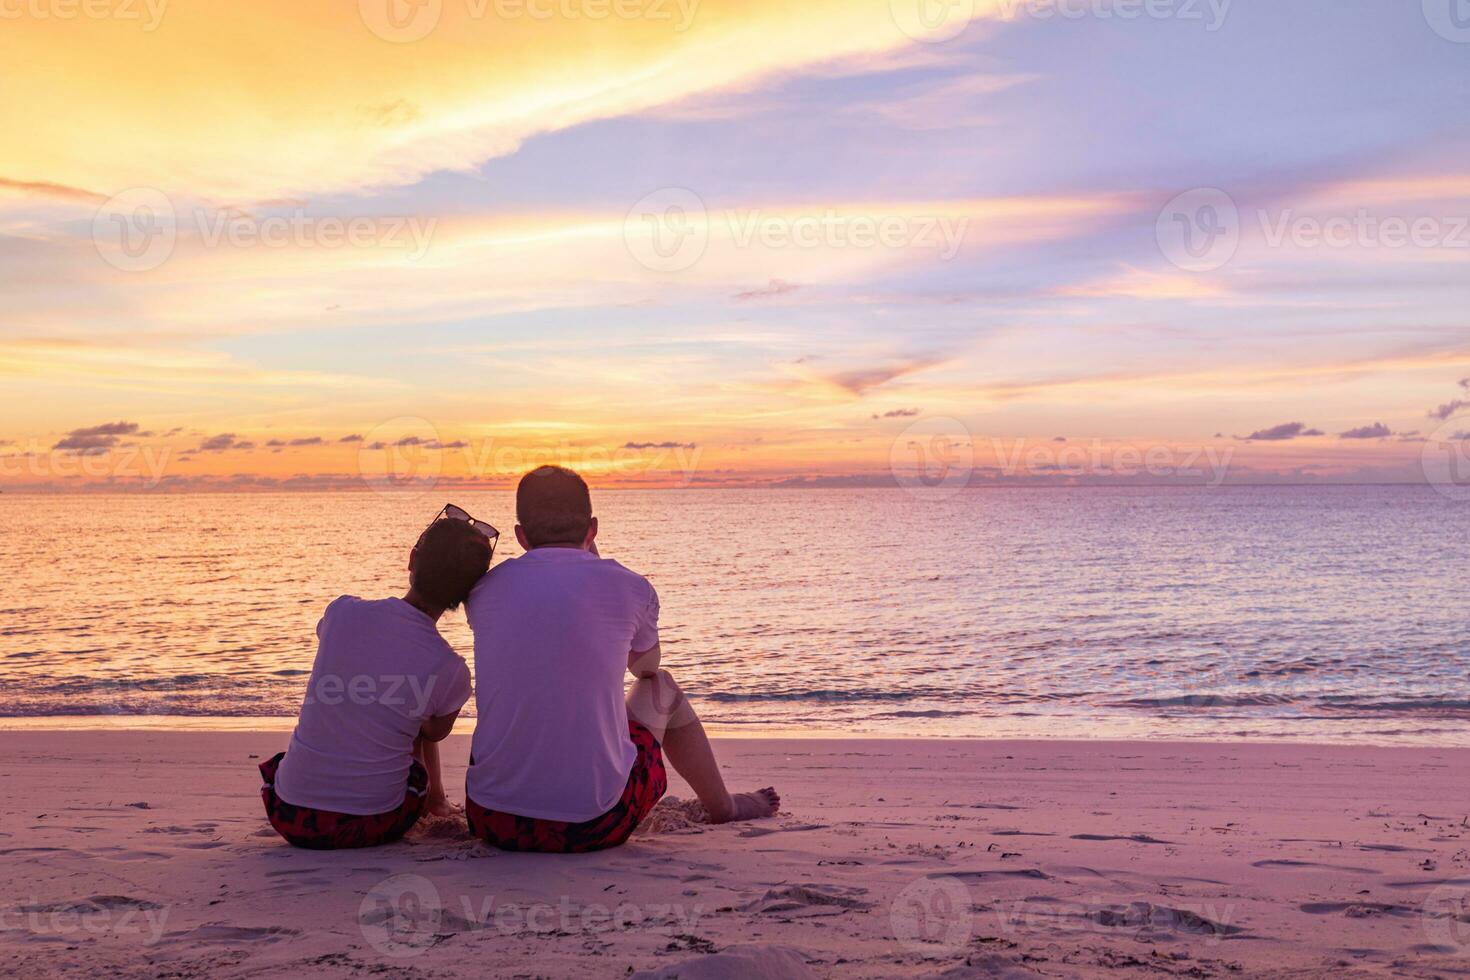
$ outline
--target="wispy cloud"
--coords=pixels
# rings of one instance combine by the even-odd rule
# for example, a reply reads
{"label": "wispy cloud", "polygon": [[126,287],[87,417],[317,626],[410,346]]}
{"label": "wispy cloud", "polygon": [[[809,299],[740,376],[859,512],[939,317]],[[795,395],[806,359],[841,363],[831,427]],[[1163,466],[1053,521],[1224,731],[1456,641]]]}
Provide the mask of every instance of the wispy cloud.
{"label": "wispy cloud", "polygon": [[120,421],[71,430],[51,448],[55,450],[88,453],[104,451],[113,447],[118,443],[121,437],[138,433],[140,426],[135,422]]}
{"label": "wispy cloud", "polygon": [[1351,429],[1339,434],[1341,438],[1358,440],[1388,438],[1394,434],[1390,428],[1382,423],[1373,424]]}
{"label": "wispy cloud", "polygon": [[765,287],[737,292],[733,297],[738,301],[745,301],[775,297],[789,294],[798,290],[800,286],[781,279],[772,278]]}
{"label": "wispy cloud", "polygon": [[1428,413],[1430,417],[1438,420],[1445,421],[1470,408],[1470,401],[1456,399],[1440,405]]}
{"label": "wispy cloud", "polygon": [[1321,436],[1325,434],[1321,430],[1307,427],[1303,422],[1290,422],[1256,431],[1247,436],[1243,437],[1246,441],[1284,441],[1302,437],[1310,437]]}

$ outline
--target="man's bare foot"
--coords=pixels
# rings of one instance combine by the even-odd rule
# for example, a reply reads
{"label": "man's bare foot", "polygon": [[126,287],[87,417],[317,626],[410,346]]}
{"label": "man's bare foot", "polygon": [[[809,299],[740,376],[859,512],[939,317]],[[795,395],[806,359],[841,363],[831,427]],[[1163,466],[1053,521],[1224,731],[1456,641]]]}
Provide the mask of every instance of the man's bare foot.
{"label": "man's bare foot", "polygon": [[721,823],[757,819],[771,817],[779,810],[780,797],[773,788],[768,787],[752,793],[731,794],[729,810],[718,813],[710,812],[709,817],[711,823]]}
{"label": "man's bare foot", "polygon": [[426,800],[425,809],[427,814],[434,817],[455,817],[463,815],[463,807],[452,803],[445,798]]}

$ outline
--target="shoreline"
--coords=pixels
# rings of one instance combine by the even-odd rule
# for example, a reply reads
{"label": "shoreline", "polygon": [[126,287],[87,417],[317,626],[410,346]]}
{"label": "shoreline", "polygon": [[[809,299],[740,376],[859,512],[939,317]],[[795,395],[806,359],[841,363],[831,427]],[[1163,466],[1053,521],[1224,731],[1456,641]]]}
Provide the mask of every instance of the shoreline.
{"label": "shoreline", "polygon": [[[254,765],[284,747],[283,732],[109,732],[0,732],[0,774],[11,790],[0,804],[0,972],[145,977],[348,976],[619,975],[793,978],[1190,976],[1195,977],[1438,977],[1470,971],[1470,749],[1187,742],[716,738],[716,748],[734,789],[775,784],[786,802],[777,819],[713,827],[694,822],[689,808],[667,800],[627,846],[591,855],[557,856],[498,853],[472,840],[457,821],[424,823],[399,844],[362,851],[308,852],[287,847],[264,825]],[[470,739],[455,734],[443,746],[446,781],[458,800]],[[688,800],[688,788],[673,776],[669,793]]]}
{"label": "shoreline", "polygon": [[[991,719],[996,730],[988,734],[931,731],[896,734],[886,730],[795,727],[765,724],[742,726],[706,720],[705,727],[712,737],[728,740],[773,741],[903,741],[988,744],[1005,743],[1219,746],[1340,747],[1423,749],[1453,749],[1470,744],[1470,723],[1455,719],[1400,719],[1404,721],[1455,722],[1455,726],[1406,732],[1400,728],[1376,733],[1249,731],[1220,732],[1150,731],[1143,727],[1150,722],[1157,727],[1163,718],[1131,719],[1133,731],[1110,730],[1094,736],[1084,735],[1076,729],[1099,726],[1091,719],[1068,719],[1069,724],[1058,730],[1056,718],[1033,717],[1031,725],[1007,727],[1008,718]],[[52,715],[0,716],[0,734],[49,732],[64,733],[110,732],[159,733],[290,734],[296,722],[296,716],[96,715]],[[474,716],[464,716],[455,730],[456,737],[473,731]],[[1263,728],[1280,726],[1278,719],[1247,719]]]}

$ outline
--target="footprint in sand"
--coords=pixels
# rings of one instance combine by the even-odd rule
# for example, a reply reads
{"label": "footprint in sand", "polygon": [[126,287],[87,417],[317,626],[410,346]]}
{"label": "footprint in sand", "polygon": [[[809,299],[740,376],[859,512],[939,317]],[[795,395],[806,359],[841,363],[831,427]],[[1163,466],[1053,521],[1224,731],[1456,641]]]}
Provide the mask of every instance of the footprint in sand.
{"label": "footprint in sand", "polygon": [[273,943],[299,935],[299,930],[279,926],[259,927],[245,927],[220,924],[204,924],[189,930],[166,934],[161,942],[170,944],[221,943],[231,944],[240,943]]}
{"label": "footprint in sand", "polygon": [[732,947],[720,953],[702,955],[655,970],[639,972],[631,975],[630,980],[726,980],[733,978],[757,978],[761,980],[816,980],[816,976],[799,952],[791,948],[765,945],[746,945]]}
{"label": "footprint in sand", "polygon": [[1452,886],[1465,887],[1470,886],[1470,878],[1442,878],[1438,879],[1425,879],[1410,881],[1385,882],[1386,887],[1395,888],[1430,888],[1446,886]]}
{"label": "footprint in sand", "polygon": [[172,855],[163,852],[117,848],[98,848],[87,852],[90,855],[109,862],[131,862],[164,860],[171,859]]}
{"label": "footprint in sand", "polygon": [[63,913],[86,914],[108,911],[134,910],[145,911],[163,908],[161,904],[128,896],[108,895],[99,895],[81,899],[61,902],[20,906],[17,911],[28,913]]}
{"label": "footprint in sand", "polygon": [[737,835],[742,838],[750,838],[761,837],[776,833],[809,831],[827,829],[829,825],[809,824],[782,826],[775,827],[755,826],[742,831]]}
{"label": "footprint in sand", "polygon": [[218,825],[211,823],[188,826],[173,825],[167,826],[157,826],[146,828],[141,832],[149,834],[188,835],[189,834],[211,834],[216,832]]}
{"label": "footprint in sand", "polygon": [[820,884],[806,884],[768,890],[763,897],[744,906],[744,911],[755,914],[777,914],[789,918],[839,915],[850,910],[865,910],[872,907],[872,903],[856,897],[866,893],[866,889]]}
{"label": "footprint in sand", "polygon": [[930,873],[925,877],[938,879],[943,878],[990,878],[994,879],[1005,878],[1021,878],[1037,880],[1052,880],[1051,876],[1040,870],[1034,869],[997,869],[975,870],[960,870]]}
{"label": "footprint in sand", "polygon": [[1127,906],[1117,906],[1098,909],[1087,917],[1103,926],[1114,928],[1131,928],[1167,931],[1198,935],[1236,936],[1245,931],[1241,928],[1211,920],[1190,911],[1144,902],[1134,902]]}
{"label": "footprint in sand", "polygon": [[1400,905],[1370,902],[1320,902],[1303,904],[1298,907],[1304,913],[1316,915],[1342,914],[1350,918],[1365,918],[1381,915],[1401,917],[1416,916],[1422,914],[1422,910]]}
{"label": "footprint in sand", "polygon": [[1254,861],[1252,866],[1258,868],[1281,868],[1307,870],[1318,870],[1344,873],[1378,875],[1382,873],[1376,870],[1349,866],[1343,866],[1304,861],[1284,859]]}
{"label": "footprint in sand", "polygon": [[1073,834],[1070,839],[1082,841],[1124,841],[1148,844],[1172,844],[1173,842],[1157,839],[1145,834],[1121,835]]}

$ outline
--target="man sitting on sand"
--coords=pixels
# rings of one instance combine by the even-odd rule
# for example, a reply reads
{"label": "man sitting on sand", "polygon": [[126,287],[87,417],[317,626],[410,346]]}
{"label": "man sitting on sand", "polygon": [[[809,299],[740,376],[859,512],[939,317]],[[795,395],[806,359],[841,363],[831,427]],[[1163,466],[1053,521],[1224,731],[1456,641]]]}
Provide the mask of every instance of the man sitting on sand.
{"label": "man sitting on sand", "polygon": [[435,624],[447,609],[457,608],[488,569],[496,532],[450,504],[422,534],[409,557],[410,590],[401,598],[366,600],[346,595],[330,603],[317,627],[319,645],[304,704],[287,750],[261,765],[264,804],[272,826],[292,845],[315,849],[366,847],[398,841],[424,812],[448,816],[456,811],[445,798],[436,743],[447,737],[471,692],[468,667],[441,636]]}
{"label": "man sitting on sand", "polygon": [[[472,832],[488,843],[507,850],[584,852],[622,845],[663,794],[668,783],[662,755],[690,785],[714,823],[772,816],[781,802],[773,789],[733,795],[727,790],[703,727],[672,676],[660,667],[658,596],[648,580],[597,553],[597,527],[586,483],[573,471],[546,465],[524,476],[517,489],[517,539],[527,553],[496,567],[473,589],[466,610],[475,638],[477,720],[467,781],[467,815]],[[624,699],[623,671],[637,678]]]}

